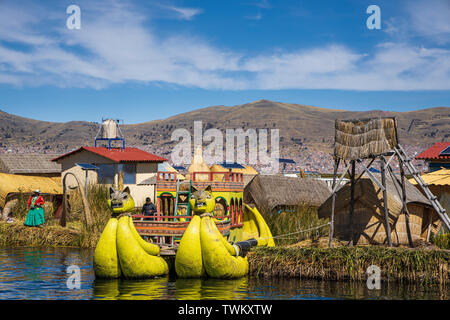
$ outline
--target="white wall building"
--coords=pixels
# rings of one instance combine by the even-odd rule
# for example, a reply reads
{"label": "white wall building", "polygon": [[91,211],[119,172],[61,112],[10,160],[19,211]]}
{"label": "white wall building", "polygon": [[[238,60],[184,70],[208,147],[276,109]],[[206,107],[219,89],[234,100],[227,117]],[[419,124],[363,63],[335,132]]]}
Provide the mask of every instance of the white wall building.
{"label": "white wall building", "polygon": [[[145,198],[149,197],[155,202],[155,185],[139,185],[143,181],[156,176],[158,169],[158,164],[168,160],[136,148],[124,148],[88,147],[82,147],[80,148],[51,160],[61,164],[61,176],[63,179],[67,172],[73,173],[79,180],[82,186],[85,187],[86,177],[86,172],[79,167],[76,163],[85,163],[92,164],[98,167],[98,171],[88,170],[88,183],[93,184],[118,185],[119,173],[123,172],[123,181],[124,187],[128,186],[137,206],[142,206],[145,202]],[[72,176],[68,176],[66,180],[68,187],[72,186],[76,186],[76,181]]]}

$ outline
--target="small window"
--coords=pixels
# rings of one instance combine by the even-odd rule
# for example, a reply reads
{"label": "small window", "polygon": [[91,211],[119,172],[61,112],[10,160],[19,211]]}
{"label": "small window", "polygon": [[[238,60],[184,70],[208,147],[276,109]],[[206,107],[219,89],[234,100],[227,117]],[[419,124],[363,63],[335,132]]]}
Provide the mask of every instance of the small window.
{"label": "small window", "polygon": [[123,172],[123,183],[126,184],[136,184],[136,164],[119,164],[118,169],[118,173]]}
{"label": "small window", "polygon": [[101,184],[114,184],[115,170],[115,165],[113,164],[96,164],[99,168],[98,173],[98,183]]}

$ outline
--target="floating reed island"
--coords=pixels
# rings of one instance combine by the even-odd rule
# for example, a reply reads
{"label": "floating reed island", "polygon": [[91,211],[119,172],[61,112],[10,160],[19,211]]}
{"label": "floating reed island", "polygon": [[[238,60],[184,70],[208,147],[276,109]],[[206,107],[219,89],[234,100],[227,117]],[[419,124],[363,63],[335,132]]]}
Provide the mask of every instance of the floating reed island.
{"label": "floating reed island", "polygon": [[15,223],[0,222],[0,246],[29,247],[34,247],[73,246],[79,247],[81,244],[81,232],[75,229],[69,228],[65,228],[58,226],[49,226],[42,228],[30,227],[24,226],[22,220],[21,222]]}
{"label": "floating reed island", "polygon": [[365,246],[322,248],[311,247],[307,248],[288,247],[256,247],[248,255],[250,268],[249,272],[251,276],[263,277],[300,278],[306,279],[329,280],[363,281],[367,279],[366,271],[369,266],[376,265],[381,269],[381,281],[415,282],[426,284],[437,283],[445,285],[449,283],[449,272],[450,250],[434,249],[389,248],[377,246]]}
{"label": "floating reed island", "polygon": [[18,194],[16,203],[13,208],[14,216],[14,222],[10,222],[0,221],[0,247],[10,246],[11,247],[60,247],[65,246],[70,247],[95,248],[102,231],[111,215],[107,202],[108,196],[108,189],[101,185],[89,185],[87,202],[89,203],[92,223],[89,226],[86,222],[84,207],[80,191],[78,190],[72,190],[69,195],[71,202],[71,213],[67,219],[67,223],[65,227],[59,225],[60,219],[55,217],[53,207],[44,206],[45,224],[43,228],[23,226],[28,211],[26,203],[28,198],[28,194]]}

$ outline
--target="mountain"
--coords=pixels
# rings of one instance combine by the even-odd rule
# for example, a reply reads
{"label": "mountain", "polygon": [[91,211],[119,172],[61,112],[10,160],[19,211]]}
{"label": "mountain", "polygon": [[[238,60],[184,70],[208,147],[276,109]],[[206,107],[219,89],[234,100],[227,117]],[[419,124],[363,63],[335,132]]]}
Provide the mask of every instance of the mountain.
{"label": "mountain", "polygon": [[[281,149],[288,153],[293,150],[304,150],[330,152],[334,139],[334,119],[348,119],[367,118],[383,116],[397,116],[399,123],[399,139],[402,144],[424,148],[437,141],[450,141],[450,107],[439,107],[407,112],[393,112],[376,110],[360,112],[322,108],[304,105],[283,103],[264,100],[233,106],[213,106],[177,115],[166,119],[122,126],[128,145],[141,146],[150,150],[156,150],[163,154],[168,154],[170,145],[176,144],[170,141],[172,131],[178,128],[184,128],[193,132],[194,121],[202,120],[204,130],[215,127],[225,133],[225,129],[229,128],[280,129],[280,143]],[[29,119],[17,116],[0,111],[0,147],[7,148],[12,146],[17,150],[40,150],[50,152],[63,152],[84,145],[93,145],[94,138],[99,128],[98,123],[76,121],[63,123],[48,122]]]}

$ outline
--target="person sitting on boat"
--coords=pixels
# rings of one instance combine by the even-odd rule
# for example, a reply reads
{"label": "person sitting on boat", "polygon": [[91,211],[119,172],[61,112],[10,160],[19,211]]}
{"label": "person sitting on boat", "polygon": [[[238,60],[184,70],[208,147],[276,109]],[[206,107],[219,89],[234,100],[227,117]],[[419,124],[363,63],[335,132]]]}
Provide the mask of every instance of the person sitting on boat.
{"label": "person sitting on boat", "polygon": [[154,216],[156,215],[157,210],[156,206],[152,203],[151,198],[148,197],[146,198],[146,202],[143,206],[141,212],[144,216],[150,216],[153,218],[146,218],[143,220],[153,221],[155,220]]}
{"label": "person sitting on boat", "polygon": [[33,195],[29,198],[28,203],[28,208],[29,210],[24,225],[29,226],[38,227],[42,227],[42,226],[45,222],[44,215],[44,211],[42,207],[44,203],[44,200],[40,194],[40,190],[39,189],[35,191],[34,191]]}

